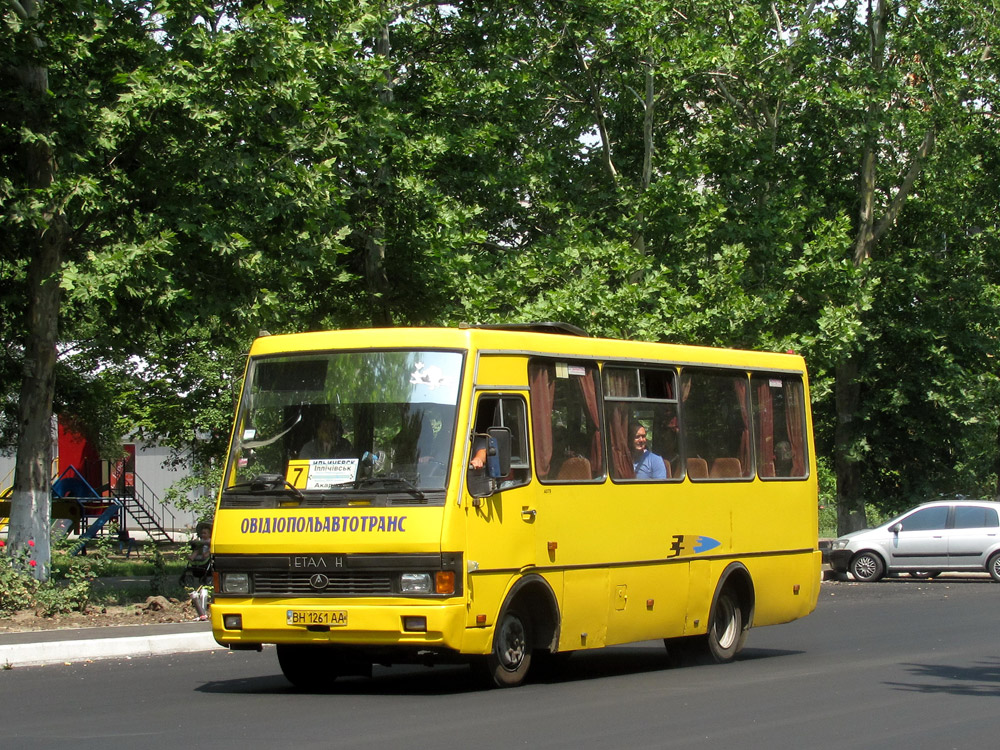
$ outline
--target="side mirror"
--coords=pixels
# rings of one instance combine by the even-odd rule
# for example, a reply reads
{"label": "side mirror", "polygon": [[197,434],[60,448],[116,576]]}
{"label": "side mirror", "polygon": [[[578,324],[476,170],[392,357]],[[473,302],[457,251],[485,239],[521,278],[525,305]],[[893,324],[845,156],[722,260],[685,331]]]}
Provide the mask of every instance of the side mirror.
{"label": "side mirror", "polygon": [[509,474],[511,459],[511,433],[509,428],[501,427],[490,427],[485,436],[479,435],[486,438],[487,452],[485,467],[481,470],[469,469],[467,476],[467,485],[469,494],[475,498],[482,498],[491,496],[497,491],[498,481]]}
{"label": "side mirror", "polygon": [[898,522],[889,527],[889,531],[894,534],[898,534],[903,528],[902,523]]}
{"label": "side mirror", "polygon": [[510,472],[511,454],[511,432],[509,428],[503,427],[492,427],[488,429],[487,468],[488,475],[496,480],[504,477]]}

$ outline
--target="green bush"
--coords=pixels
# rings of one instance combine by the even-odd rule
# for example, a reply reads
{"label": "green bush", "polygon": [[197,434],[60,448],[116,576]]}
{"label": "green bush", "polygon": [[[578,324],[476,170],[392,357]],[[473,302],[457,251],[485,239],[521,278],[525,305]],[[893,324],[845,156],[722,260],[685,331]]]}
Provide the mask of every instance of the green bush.
{"label": "green bush", "polygon": [[[31,574],[29,569],[37,564],[32,556],[34,545],[30,542],[26,548],[15,554],[0,554],[0,613],[10,614],[19,610],[34,608],[45,616],[73,611],[84,611],[92,598],[94,582],[101,572],[108,559],[108,545],[95,544],[88,556],[70,557],[62,550],[56,552],[56,558],[64,558],[58,572],[53,565],[53,578],[40,584]],[[0,548],[5,544],[0,540]]]}
{"label": "green bush", "polygon": [[38,563],[32,558],[34,543],[29,541],[29,546],[12,555],[4,542],[0,540],[0,614],[9,614],[30,607],[34,604],[39,584],[30,573],[30,568]]}

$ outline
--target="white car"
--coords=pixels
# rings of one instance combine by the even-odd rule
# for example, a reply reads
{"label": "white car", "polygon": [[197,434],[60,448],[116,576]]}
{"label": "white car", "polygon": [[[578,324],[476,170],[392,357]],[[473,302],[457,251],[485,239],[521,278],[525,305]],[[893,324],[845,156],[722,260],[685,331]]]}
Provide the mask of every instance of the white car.
{"label": "white car", "polygon": [[839,574],[850,572],[857,581],[877,581],[888,573],[906,572],[917,577],[932,577],[943,571],[987,571],[996,581],[1000,581],[1000,502],[956,499],[925,503],[875,528],[850,533],[834,541],[830,553],[830,565]]}

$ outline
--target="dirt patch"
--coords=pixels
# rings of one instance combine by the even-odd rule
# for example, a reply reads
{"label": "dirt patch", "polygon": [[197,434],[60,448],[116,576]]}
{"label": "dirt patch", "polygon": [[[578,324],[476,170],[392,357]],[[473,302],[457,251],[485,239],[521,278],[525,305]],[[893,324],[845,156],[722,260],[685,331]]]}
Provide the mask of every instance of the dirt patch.
{"label": "dirt patch", "polygon": [[110,626],[135,625],[192,621],[197,619],[197,614],[190,600],[183,600],[161,597],[149,597],[144,603],[124,605],[90,605],[86,611],[45,616],[36,611],[24,610],[0,619],[0,632],[14,632]]}

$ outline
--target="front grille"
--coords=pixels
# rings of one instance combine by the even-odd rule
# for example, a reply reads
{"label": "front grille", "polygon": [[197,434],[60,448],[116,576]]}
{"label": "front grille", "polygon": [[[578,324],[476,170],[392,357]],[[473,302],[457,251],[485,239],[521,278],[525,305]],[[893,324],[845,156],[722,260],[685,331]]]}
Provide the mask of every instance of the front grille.
{"label": "front grille", "polygon": [[384,573],[365,573],[361,572],[328,574],[329,583],[323,588],[318,590],[311,585],[312,574],[301,572],[258,571],[253,574],[253,591],[256,596],[307,596],[312,597],[366,595],[391,595],[394,589],[392,577]]}

